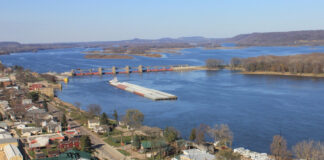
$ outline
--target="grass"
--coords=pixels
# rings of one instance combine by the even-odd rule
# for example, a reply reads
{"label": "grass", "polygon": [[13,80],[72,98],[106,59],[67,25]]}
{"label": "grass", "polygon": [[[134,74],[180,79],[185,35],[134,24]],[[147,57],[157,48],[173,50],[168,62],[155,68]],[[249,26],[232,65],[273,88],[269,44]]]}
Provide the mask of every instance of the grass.
{"label": "grass", "polygon": [[[120,147],[121,145],[121,137],[109,137],[103,140],[105,141],[105,142],[112,146],[116,147]],[[124,144],[130,144],[131,142],[131,138],[132,140],[131,136],[123,136],[122,139]]]}
{"label": "grass", "polygon": [[112,146],[116,147],[120,147],[122,145],[119,143],[117,143],[113,141],[111,137],[108,138],[103,140],[106,142],[106,143]]}
{"label": "grass", "polygon": [[28,124],[25,125],[28,127],[36,127],[36,124],[32,123]]}
{"label": "grass", "polygon": [[32,157],[32,160],[35,156],[35,152],[33,151],[28,151],[28,153],[31,159]]}
{"label": "grass", "polygon": [[117,149],[120,153],[126,156],[130,156],[130,153],[126,151],[121,149]]}
{"label": "grass", "polygon": [[111,135],[121,135],[123,132],[119,130],[115,129],[113,131],[108,134]]}

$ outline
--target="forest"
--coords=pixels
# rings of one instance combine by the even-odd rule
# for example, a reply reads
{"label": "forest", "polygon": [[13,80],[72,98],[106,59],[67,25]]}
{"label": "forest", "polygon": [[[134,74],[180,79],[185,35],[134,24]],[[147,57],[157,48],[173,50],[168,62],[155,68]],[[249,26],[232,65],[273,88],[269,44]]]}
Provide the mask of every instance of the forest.
{"label": "forest", "polygon": [[246,58],[232,58],[230,63],[230,67],[233,68],[243,68],[245,71],[250,72],[262,71],[265,72],[283,72],[281,73],[287,72],[295,74],[304,73],[308,73],[319,74],[324,73],[324,54],[322,53],[313,53],[311,54],[305,54],[286,56],[275,56],[271,55],[267,56],[262,56]]}

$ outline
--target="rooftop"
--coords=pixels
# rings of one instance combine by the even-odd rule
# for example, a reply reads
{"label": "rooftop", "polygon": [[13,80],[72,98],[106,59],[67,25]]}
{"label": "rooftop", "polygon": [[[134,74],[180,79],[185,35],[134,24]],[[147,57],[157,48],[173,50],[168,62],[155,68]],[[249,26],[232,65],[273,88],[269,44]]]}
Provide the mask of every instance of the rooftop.
{"label": "rooftop", "polygon": [[4,151],[6,156],[8,160],[12,159],[12,158],[17,156],[22,157],[22,155],[18,148],[15,146],[11,144],[8,145],[7,144],[4,148]]}

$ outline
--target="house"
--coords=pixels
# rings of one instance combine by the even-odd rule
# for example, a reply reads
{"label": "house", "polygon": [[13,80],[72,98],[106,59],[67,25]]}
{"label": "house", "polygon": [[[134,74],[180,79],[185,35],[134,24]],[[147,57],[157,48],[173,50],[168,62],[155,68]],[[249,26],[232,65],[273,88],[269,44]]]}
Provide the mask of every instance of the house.
{"label": "house", "polygon": [[5,129],[7,130],[8,128],[8,126],[6,122],[0,121],[0,128]]}
{"label": "house", "polygon": [[59,149],[62,150],[66,151],[74,148],[79,149],[81,148],[80,138],[76,137],[71,137],[73,138],[69,138],[68,140],[63,141],[59,143]]}
{"label": "house", "polygon": [[29,91],[39,91],[42,87],[43,89],[43,85],[41,84],[30,84],[28,85]]}
{"label": "house", "polygon": [[153,141],[155,142],[149,141],[142,141],[141,144],[141,150],[142,152],[146,152],[152,149],[152,142],[154,146],[158,148],[163,148],[168,147],[168,144],[166,142],[162,141]]}
{"label": "house", "polygon": [[50,141],[56,141],[61,142],[66,138],[60,133],[55,133],[53,134],[46,134],[31,136],[27,138],[26,147],[27,145],[30,150],[37,150],[46,148],[50,147]]}
{"label": "house", "polygon": [[27,105],[32,104],[32,99],[23,99],[22,101],[22,105]]}
{"label": "house", "polygon": [[23,157],[17,146],[10,144],[8,146],[7,144],[4,148],[4,152],[6,156],[7,160],[23,160]]}
{"label": "house", "polygon": [[50,121],[46,126],[46,129],[47,133],[57,133],[62,131],[61,123],[59,122]]}
{"label": "house", "polygon": [[7,132],[0,134],[0,139],[7,139],[14,138]]}
{"label": "house", "polygon": [[12,82],[9,77],[1,77],[0,80],[0,85],[4,87],[10,86],[12,83]]}
{"label": "house", "polygon": [[18,142],[16,138],[6,138],[4,139],[0,139],[0,150],[3,150],[5,146],[11,144],[18,147]]}
{"label": "house", "polygon": [[98,125],[100,126],[96,125],[93,129],[94,132],[104,134],[102,133],[106,133],[112,131],[112,127],[107,125]]}
{"label": "house", "polygon": [[78,131],[75,129],[70,129],[68,130],[67,130],[64,132],[66,136],[67,135],[69,137],[71,137],[78,136],[80,131]]}
{"label": "house", "polygon": [[31,140],[27,139],[29,140],[28,145],[28,146],[30,150],[41,149],[46,148],[49,144],[49,137],[36,137],[35,139]]}
{"label": "house", "polygon": [[91,119],[93,120],[88,120],[88,128],[93,129],[97,126],[101,125],[100,124],[100,121],[96,119]]}
{"label": "house", "polygon": [[34,134],[38,134],[42,133],[42,128],[38,127],[24,127],[26,128],[22,128],[21,131],[22,136],[29,136],[33,134],[36,135]]}
{"label": "house", "polygon": [[207,153],[209,152],[202,151],[198,149],[191,149],[187,150],[183,150],[183,154],[181,155],[180,156],[180,160],[214,160],[215,158],[215,156],[211,154]]}

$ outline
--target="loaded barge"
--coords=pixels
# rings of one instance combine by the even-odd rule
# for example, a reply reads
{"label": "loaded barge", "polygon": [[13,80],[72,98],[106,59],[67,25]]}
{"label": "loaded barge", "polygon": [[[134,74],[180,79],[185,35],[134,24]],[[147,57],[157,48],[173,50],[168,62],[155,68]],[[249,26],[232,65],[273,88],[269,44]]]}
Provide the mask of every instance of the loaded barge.
{"label": "loaded barge", "polygon": [[119,82],[115,77],[113,80],[109,81],[109,84],[120,89],[130,92],[143,97],[151,99],[156,101],[161,100],[177,100],[177,96],[167,93],[156,90],[143,87],[129,83],[125,82]]}

